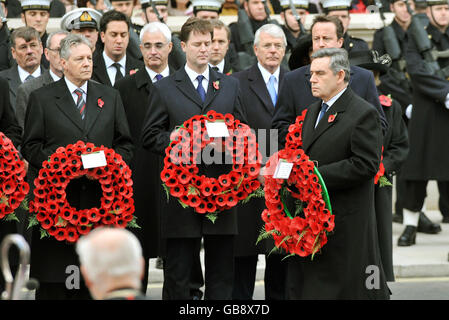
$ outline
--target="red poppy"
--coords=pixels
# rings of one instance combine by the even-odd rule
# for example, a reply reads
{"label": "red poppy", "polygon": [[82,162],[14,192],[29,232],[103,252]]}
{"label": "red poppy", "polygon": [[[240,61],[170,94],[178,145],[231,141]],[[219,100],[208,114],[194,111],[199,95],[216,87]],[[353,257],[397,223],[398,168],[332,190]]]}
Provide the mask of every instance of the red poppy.
{"label": "red poppy", "polygon": [[381,95],[379,96],[379,100],[382,106],[390,107],[392,104],[392,100],[389,96]]}

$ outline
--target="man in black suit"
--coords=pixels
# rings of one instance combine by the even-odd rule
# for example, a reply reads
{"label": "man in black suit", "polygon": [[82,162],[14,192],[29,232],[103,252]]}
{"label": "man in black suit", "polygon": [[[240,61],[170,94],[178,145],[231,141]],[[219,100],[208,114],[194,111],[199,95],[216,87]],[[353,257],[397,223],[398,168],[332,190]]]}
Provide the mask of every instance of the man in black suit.
{"label": "man in black suit", "polygon": [[45,69],[40,66],[43,49],[39,34],[33,27],[22,27],[15,30],[11,35],[11,49],[12,55],[17,64],[8,69],[1,71],[0,76],[9,82],[9,88],[10,102],[14,111],[16,100],[17,90],[20,85],[25,82],[38,77],[42,74]]}
{"label": "man in black suit", "polygon": [[225,25],[222,21],[218,20],[210,20],[213,26],[214,30],[211,52],[209,63],[211,67],[215,70],[227,75],[240,71],[237,53],[235,51],[233,44],[230,43],[231,33],[229,27]]}
{"label": "man in black suit", "polygon": [[[246,122],[240,100],[239,85],[237,80],[212,70],[208,65],[213,29],[209,21],[191,18],[181,28],[181,44],[187,59],[186,65],[172,75],[156,83],[150,95],[150,105],[144,123],[142,137],[143,147],[163,156],[170,141],[170,134],[185,121],[196,115],[206,114],[210,109],[223,114],[230,113],[242,121]],[[234,209],[219,214],[214,224],[204,216],[194,212],[192,208],[183,209],[176,198],[170,197],[169,203],[164,202],[162,221],[162,235],[166,240],[166,254],[164,262],[164,278],[163,299],[190,299],[190,278],[194,258],[198,252],[199,243],[204,236],[206,272],[205,285],[205,299],[228,299],[232,298],[234,237],[237,232],[237,223]],[[230,165],[199,165],[201,171],[207,176],[216,176],[230,170]],[[213,83],[220,85],[214,88]]]}
{"label": "man in black suit", "polygon": [[[259,134],[263,131],[266,131],[258,138],[259,148],[264,158],[263,163],[267,161],[268,157],[277,150],[276,145],[273,149],[269,140],[272,117],[274,113],[280,87],[287,70],[280,66],[286,50],[286,38],[283,31],[278,25],[267,24],[256,30],[254,48],[258,63],[248,69],[232,75],[239,79],[241,91],[245,93],[242,98],[248,121],[248,125]],[[238,219],[239,233],[235,240],[235,274],[233,300],[251,300],[253,296],[258,255],[268,253],[272,249],[266,249],[265,246],[255,245],[260,231],[263,225],[261,213],[265,207],[264,199],[253,199],[249,204],[238,206]],[[272,254],[266,257],[265,288],[265,298],[270,300],[275,299],[284,300],[285,280],[285,265],[279,262],[285,256],[277,254]]]}
{"label": "man in black suit", "polygon": [[126,229],[112,228],[101,227],[92,231],[87,235],[80,238],[76,244],[76,248],[80,261],[81,272],[88,288],[92,296],[95,300],[146,300],[145,296],[140,289],[140,281],[144,274],[144,264],[142,253],[142,248],[136,236]]}
{"label": "man in black suit", "polygon": [[[4,133],[12,142],[17,149],[21,143],[22,128],[18,125],[13,109],[9,101],[8,86],[8,82],[0,77],[0,131]],[[0,219],[0,243],[3,241],[4,237],[10,234],[14,233],[18,233],[18,229],[17,224],[13,221],[6,221],[5,218]],[[9,263],[15,267],[18,263],[18,258],[10,255],[9,256]],[[0,273],[0,292],[3,292],[5,288],[4,283],[3,275],[4,274]],[[11,259],[17,259],[16,261],[11,261]]]}
{"label": "man in black suit", "polygon": [[99,52],[94,55],[94,67],[92,79],[106,85],[113,86],[115,82],[127,75],[135,72],[143,66],[142,62],[128,55],[126,50],[129,43],[129,36],[130,20],[126,15],[120,12],[112,10],[105,13],[100,20],[100,34],[101,40],[104,44],[104,49],[102,53]]}
{"label": "man in black suit", "polygon": [[[64,72],[64,78],[32,92],[29,98],[29,103],[25,121],[22,152],[25,158],[30,161],[30,174],[32,178],[36,176],[44,161],[60,147],[75,143],[79,140],[114,149],[128,164],[131,159],[133,147],[128,125],[119,92],[107,86],[89,80],[92,73],[92,52],[91,43],[85,37],[77,35],[69,35],[61,41],[60,57]],[[78,265],[78,260],[73,245],[50,238],[40,239],[40,232],[33,232],[33,250],[31,254],[31,276],[40,280],[40,286],[36,293],[36,299],[84,299],[89,297],[86,287],[82,286],[80,290],[69,290],[64,285],[67,276],[66,269],[68,265]],[[66,190],[68,202],[78,210],[99,206],[101,191],[98,182],[83,177],[71,181]],[[100,98],[104,102],[101,108],[97,105]]]}
{"label": "man in black suit", "polygon": [[[344,49],[328,48],[314,52],[310,69],[312,94],[320,100],[309,106],[303,125],[302,134],[304,151],[312,161],[317,161],[318,168],[326,185],[332,204],[332,213],[335,217],[335,227],[333,233],[328,235],[328,242],[312,260],[310,256],[303,258],[296,256],[289,259],[288,274],[288,299],[389,299],[388,290],[378,248],[374,207],[374,177],[379,169],[382,143],[382,132],[378,113],[370,104],[355,94],[348,85],[350,74],[347,53]],[[368,278],[373,271],[369,271],[374,269],[376,279],[375,283]]]}
{"label": "man in black suit", "polygon": [[[301,114],[303,110],[308,108],[314,102],[318,100],[311,92],[310,81],[310,65],[306,65],[291,72],[285,78],[284,83],[281,89],[273,118],[272,127],[279,130],[278,134],[279,140],[279,147],[283,148],[285,141],[285,137],[288,131],[288,127],[295,122],[296,117]],[[343,43],[343,27],[341,21],[336,17],[316,16],[311,27],[312,41],[313,51],[324,48],[340,48]],[[372,72],[356,66],[352,66],[350,71],[351,75],[349,85],[353,90],[357,94],[376,108],[380,114],[383,130],[386,131],[388,124],[385,118],[385,115],[380,104]]]}
{"label": "man in black suit", "polygon": [[[141,242],[146,265],[145,270],[145,275],[142,282],[142,288],[147,289],[148,271],[148,259],[160,256],[160,211],[159,207],[161,183],[159,178],[161,157],[143,148],[141,139],[142,125],[149,106],[149,96],[155,82],[169,75],[168,57],[172,47],[171,32],[167,25],[159,22],[151,22],[143,28],[140,35],[141,41],[141,49],[144,60],[145,66],[134,74],[119,80],[113,87],[119,90],[122,99],[135,147],[134,156],[130,164],[132,171],[135,211],[134,215],[138,218],[138,223],[141,228],[132,230]],[[152,210],[147,210],[150,202]]]}

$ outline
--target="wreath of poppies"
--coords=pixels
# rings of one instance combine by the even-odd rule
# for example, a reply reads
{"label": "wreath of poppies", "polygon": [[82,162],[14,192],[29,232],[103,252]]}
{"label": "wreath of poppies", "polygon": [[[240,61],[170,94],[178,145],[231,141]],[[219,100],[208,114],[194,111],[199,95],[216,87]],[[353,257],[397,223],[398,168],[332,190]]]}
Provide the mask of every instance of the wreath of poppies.
{"label": "wreath of poppies", "polygon": [[[291,255],[297,255],[303,257],[310,255],[314,256],[327,242],[327,236],[334,228],[334,218],[324,182],[314,164],[300,147],[302,146],[301,133],[302,123],[305,116],[305,111],[302,115],[298,116],[295,123],[289,127],[289,131],[286,137],[286,147],[273,155],[267,163],[266,169],[268,174],[265,178],[265,201],[267,209],[263,210],[262,217],[265,224],[258,241],[269,236],[273,237],[275,244],[274,250],[283,249]],[[273,178],[273,172],[281,159],[293,164],[288,180]],[[293,209],[289,208],[289,199],[294,199]]]}
{"label": "wreath of poppies", "polygon": [[[76,242],[80,235],[88,234],[91,229],[101,226],[121,227],[138,227],[135,222],[133,193],[131,175],[131,171],[120,155],[110,148],[98,147],[91,143],[86,143],[79,141],[75,144],[70,144],[65,147],[61,147],[44,162],[38,176],[34,181],[34,201],[30,201],[30,211],[33,215],[30,220],[30,226],[41,224],[41,237],[50,235],[60,241]],[[90,209],[78,210],[70,205],[66,197],[66,189],[71,180],[78,178],[86,175],[90,180],[96,180],[100,183],[102,191],[101,204],[100,208],[95,207]],[[104,151],[107,164],[106,166],[84,169],[80,155]]]}
{"label": "wreath of poppies", "polygon": [[24,162],[20,160],[18,152],[10,139],[0,132],[0,182],[1,186],[0,193],[0,219],[11,220],[18,220],[14,213],[14,212],[22,203],[29,191],[29,185],[25,180],[26,172]]}
{"label": "wreath of poppies", "polygon": [[[263,197],[263,191],[257,178],[259,174],[261,157],[255,135],[247,125],[242,123],[230,114],[224,115],[210,110],[206,115],[197,115],[184,122],[182,126],[172,136],[170,145],[165,149],[164,167],[161,173],[161,179],[167,194],[176,197],[184,208],[191,207],[199,214],[205,214],[213,223],[218,216],[218,213],[236,206],[241,201],[245,202],[254,197]],[[212,142],[222,145],[226,154],[232,156],[232,169],[228,174],[223,174],[216,178],[199,175],[198,164],[202,162],[201,158],[203,149]],[[224,139],[209,137],[206,126],[206,122],[224,122],[230,135]]]}

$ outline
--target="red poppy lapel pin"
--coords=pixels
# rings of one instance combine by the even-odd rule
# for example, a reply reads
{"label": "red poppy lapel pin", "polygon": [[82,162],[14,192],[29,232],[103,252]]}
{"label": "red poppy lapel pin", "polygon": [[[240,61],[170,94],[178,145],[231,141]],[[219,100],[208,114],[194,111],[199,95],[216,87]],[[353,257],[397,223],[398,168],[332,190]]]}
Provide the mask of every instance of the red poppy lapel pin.
{"label": "red poppy lapel pin", "polygon": [[132,75],[136,73],[139,69],[138,68],[130,70],[129,75]]}
{"label": "red poppy lapel pin", "polygon": [[328,123],[330,123],[334,122],[335,119],[337,115],[337,113],[329,115],[328,119]]}
{"label": "red poppy lapel pin", "polygon": [[219,81],[214,81],[213,84],[213,86],[216,91],[219,90]]}
{"label": "red poppy lapel pin", "polygon": [[380,95],[379,98],[379,100],[382,106],[389,107],[392,105],[392,100],[389,94],[388,96],[385,95]]}
{"label": "red poppy lapel pin", "polygon": [[98,107],[101,108],[103,107],[104,103],[104,102],[100,97],[97,102],[98,102]]}

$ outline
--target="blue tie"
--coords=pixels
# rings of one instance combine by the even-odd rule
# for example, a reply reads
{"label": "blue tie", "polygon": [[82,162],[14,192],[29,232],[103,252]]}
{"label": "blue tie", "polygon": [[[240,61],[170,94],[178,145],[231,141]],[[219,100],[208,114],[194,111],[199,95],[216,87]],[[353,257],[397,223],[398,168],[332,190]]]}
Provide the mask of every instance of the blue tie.
{"label": "blue tie", "polygon": [[162,79],[164,77],[160,74],[158,74],[154,77],[156,77],[156,81],[158,81]]}
{"label": "blue tie", "polygon": [[196,79],[198,80],[197,92],[198,92],[200,96],[202,101],[204,102],[206,95],[206,93],[203,87],[202,82],[202,81],[204,77],[203,75],[198,75]]}
{"label": "blue tie", "polygon": [[271,75],[269,79],[269,81],[267,87],[269,93],[273,104],[273,106],[275,106],[277,101],[277,95],[275,87],[276,80],[275,76]]}
{"label": "blue tie", "polygon": [[318,118],[318,120],[315,127],[317,126],[323,117],[329,107],[326,103],[323,102],[321,108]]}

